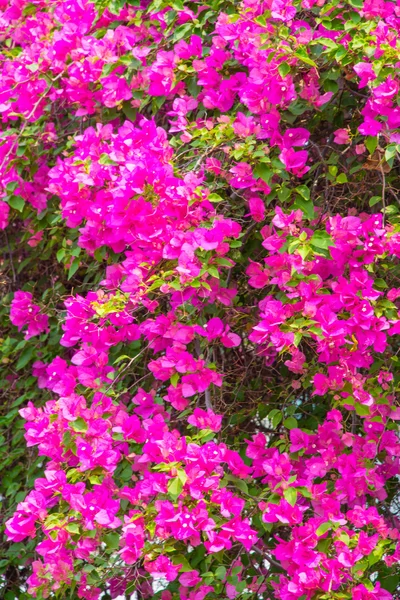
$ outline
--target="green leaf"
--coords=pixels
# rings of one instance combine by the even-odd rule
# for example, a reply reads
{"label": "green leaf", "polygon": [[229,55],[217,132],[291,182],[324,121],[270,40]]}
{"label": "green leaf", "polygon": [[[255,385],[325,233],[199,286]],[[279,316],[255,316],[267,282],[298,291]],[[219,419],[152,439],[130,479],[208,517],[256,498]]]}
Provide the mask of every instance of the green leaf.
{"label": "green leaf", "polygon": [[178,498],[181,493],[183,488],[183,484],[181,480],[177,477],[168,481],[168,492],[171,497],[175,500]]}
{"label": "green leaf", "polygon": [[215,203],[217,203],[223,201],[223,199],[219,194],[215,193],[210,193],[207,198],[210,202]]}
{"label": "green leaf", "polygon": [[399,576],[397,575],[392,575],[385,577],[381,577],[379,580],[381,584],[382,588],[383,588],[389,592],[394,593],[392,592],[396,591],[399,585]]}
{"label": "green leaf", "polygon": [[307,256],[310,254],[311,248],[308,246],[302,246],[298,248],[297,253],[304,259],[302,260],[306,260]]}
{"label": "green leaf", "polygon": [[178,384],[180,375],[178,374],[180,373],[175,373],[171,376],[170,381],[172,386],[176,388]]}
{"label": "green leaf", "polygon": [[255,167],[254,171],[254,175],[256,178],[260,178],[264,181],[269,185],[270,183],[271,178],[273,174],[272,170],[264,163],[260,163]]}
{"label": "green leaf", "polygon": [[120,534],[115,532],[111,532],[111,533],[106,534],[102,537],[108,549],[112,550],[116,550],[119,546],[120,540]]}
{"label": "green leaf", "polygon": [[193,570],[192,566],[184,555],[180,554],[175,555],[171,556],[171,560],[172,562],[175,566],[180,564],[181,565],[180,572],[189,572]]}
{"label": "green leaf", "polygon": [[384,212],[387,215],[394,215],[399,213],[399,210],[397,206],[393,205],[389,205],[385,207]]}
{"label": "green leaf", "polygon": [[341,45],[335,54],[335,60],[339,62],[342,62],[344,58],[348,55],[348,53],[345,47]]}
{"label": "green leaf", "polygon": [[225,477],[226,480],[233,482],[238,489],[247,494],[248,494],[248,486],[246,482],[242,479],[230,474],[226,474]]}
{"label": "green leaf", "polygon": [[184,24],[177,27],[172,38],[174,42],[176,42],[180,40],[190,33],[191,31],[192,33],[193,26],[191,22]]}
{"label": "green leaf", "polygon": [[388,285],[385,280],[381,278],[376,278],[373,285],[379,289],[387,289],[388,287]]}
{"label": "green leaf", "polygon": [[294,56],[306,64],[314,67],[317,68],[317,64],[310,58],[306,52],[307,51],[302,51],[298,50],[300,51],[295,52]]}
{"label": "green leaf", "polygon": [[130,122],[135,122],[137,114],[137,108],[132,107],[130,103],[128,101],[124,101],[122,105],[122,110],[125,115]]}
{"label": "green leaf", "polygon": [[281,412],[276,413],[272,419],[272,427],[275,428],[277,427],[282,420],[283,416]]}
{"label": "green leaf", "polygon": [[328,168],[329,173],[335,178],[338,172],[338,167],[335,165],[330,165]]}
{"label": "green leaf", "polygon": [[327,92],[331,92],[335,93],[339,90],[339,86],[337,82],[333,80],[328,79],[324,82],[323,87],[324,91]]}
{"label": "green leaf", "polygon": [[212,265],[208,265],[207,268],[207,272],[213,277],[217,279],[219,279],[219,273],[218,269],[214,266]]}
{"label": "green leaf", "polygon": [[108,8],[111,13],[116,15],[120,15],[119,14],[123,7],[125,3],[125,0],[110,0],[112,1],[108,3]]}
{"label": "green leaf", "polygon": [[78,523],[74,523],[74,522],[66,525],[66,529],[69,533],[74,534],[79,534],[80,532],[80,528]]}
{"label": "green leaf", "polygon": [[391,144],[389,145],[388,145],[385,151],[385,160],[391,165],[393,164],[393,160],[397,153],[396,144]]}
{"label": "green leaf", "polygon": [[33,355],[34,348],[30,346],[30,347],[26,348],[19,358],[15,367],[17,371],[22,369],[22,368],[26,366],[31,359]]}
{"label": "green leaf", "polygon": [[326,532],[332,528],[332,524],[330,521],[322,523],[318,528],[317,527],[316,534],[319,538],[320,537],[326,533]]}
{"label": "green leaf", "polygon": [[74,258],[74,259],[69,269],[68,274],[68,280],[71,279],[78,269],[80,265],[80,262],[78,258]]}
{"label": "green leaf", "polygon": [[236,591],[240,594],[244,591],[247,586],[247,582],[245,580],[243,581],[239,581],[236,585]]}
{"label": "green leaf", "polygon": [[8,200],[8,204],[13,208],[19,211],[21,213],[23,209],[25,204],[25,200],[19,195],[12,195]]}
{"label": "green leaf", "polygon": [[355,403],[355,408],[357,415],[362,416],[366,416],[370,414],[370,411],[368,406],[359,403]]}
{"label": "green leaf", "polygon": [[288,418],[284,420],[283,425],[288,429],[293,429],[298,427],[298,423],[296,419],[293,417],[288,417]]}
{"label": "green leaf", "polygon": [[65,257],[66,251],[64,248],[61,248],[57,251],[56,255],[57,261],[60,262]]}
{"label": "green leaf", "polygon": [[383,553],[384,549],[383,547],[378,545],[368,556],[368,561],[370,566],[372,566],[381,560]]}
{"label": "green leaf", "polygon": [[122,361],[128,359],[126,360],[131,360],[132,358],[131,356],[125,355],[121,355],[115,359],[113,363],[114,365],[118,364]]}
{"label": "green leaf", "polygon": [[88,426],[86,422],[82,417],[78,417],[75,421],[70,421],[69,426],[76,432],[86,432],[88,428]]}
{"label": "green leaf", "polygon": [[290,189],[286,187],[282,187],[277,192],[279,200],[283,203],[289,198],[291,194],[291,190]]}
{"label": "green leaf", "polygon": [[101,485],[102,481],[102,477],[101,479],[98,475],[89,475],[89,482],[93,485]]}
{"label": "green leaf", "polygon": [[304,185],[299,185],[301,186],[297,186],[295,191],[303,198],[307,201],[310,199],[310,191],[308,187]]}
{"label": "green leaf", "polygon": [[303,335],[302,333],[298,332],[297,331],[294,335],[294,339],[293,343],[296,348],[298,347],[302,339]]}
{"label": "green leaf", "polygon": [[215,572],[215,577],[220,580],[222,581],[225,579],[226,573],[226,568],[222,565],[218,567]]}
{"label": "green leaf", "polygon": [[347,533],[343,532],[339,535],[339,538],[337,538],[348,546],[350,545],[350,538]]}
{"label": "green leaf", "polygon": [[231,262],[227,259],[222,258],[218,258],[216,261],[218,265],[223,266],[227,266],[225,267],[231,268],[232,266]]}
{"label": "green leaf", "polygon": [[292,240],[288,246],[288,252],[289,254],[293,254],[300,244],[300,242],[298,239],[294,239],[293,242]]}
{"label": "green leaf", "polygon": [[291,506],[295,506],[297,499],[298,493],[296,488],[290,487],[284,490],[284,497]]}
{"label": "green leaf", "polygon": [[313,220],[315,217],[315,213],[314,206],[311,200],[307,201],[302,198],[298,197],[295,201],[293,207],[293,208],[297,209],[296,208],[300,209],[303,213],[309,220]]}
{"label": "green leaf", "polygon": [[316,44],[320,44],[326,46],[328,49],[333,50],[337,50],[338,46],[338,44],[329,38],[324,38],[326,37],[322,38],[317,38],[314,43]]}
{"label": "green leaf", "polygon": [[348,181],[347,177],[345,173],[340,173],[342,174],[339,174],[336,180],[337,183],[339,184],[343,184],[347,182]]}
{"label": "green leaf", "polygon": [[311,239],[311,245],[317,248],[326,249],[330,248],[329,247],[334,245],[332,238],[326,232],[322,231],[316,231],[313,235]]}
{"label": "green leaf", "polygon": [[183,486],[186,482],[188,477],[187,478],[186,472],[182,469],[177,469],[177,474],[178,478],[182,483]]}
{"label": "green leaf", "polygon": [[377,137],[375,136],[368,136],[365,141],[364,143],[370,154],[371,155],[373,154],[377,147],[378,143]]}
{"label": "green leaf", "polygon": [[278,71],[282,78],[283,78],[290,73],[290,67],[287,62],[283,62],[285,63],[281,63],[278,68]]}
{"label": "green leaf", "polygon": [[14,192],[19,186],[19,183],[16,181],[11,181],[13,182],[9,182],[6,186],[6,191],[10,193]]}
{"label": "green leaf", "polygon": [[118,165],[118,163],[114,161],[110,158],[108,154],[104,153],[102,153],[98,161],[99,164],[104,165]]}
{"label": "green leaf", "polygon": [[312,495],[310,491],[305,487],[301,486],[302,487],[297,488],[300,493],[306,498],[312,498]]}
{"label": "green leaf", "polygon": [[371,207],[378,203],[382,201],[382,197],[380,196],[372,196],[369,201],[369,206]]}

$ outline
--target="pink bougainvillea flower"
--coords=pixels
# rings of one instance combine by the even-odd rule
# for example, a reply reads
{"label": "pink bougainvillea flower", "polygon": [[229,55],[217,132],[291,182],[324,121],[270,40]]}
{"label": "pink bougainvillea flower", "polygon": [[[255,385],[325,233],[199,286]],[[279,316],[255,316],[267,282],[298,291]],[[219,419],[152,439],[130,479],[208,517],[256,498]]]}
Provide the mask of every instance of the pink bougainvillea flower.
{"label": "pink bougainvillea flower", "polygon": [[0,200],[0,229],[4,229],[7,227],[8,223],[9,210],[9,206],[7,203]]}
{"label": "pink bougainvillea flower", "polygon": [[182,565],[180,564],[174,565],[169,558],[161,554],[155,561],[151,562],[147,562],[144,566],[147,571],[156,579],[165,577],[168,581],[172,581],[176,579],[179,571]]}
{"label": "pink bougainvillea flower", "polygon": [[383,128],[383,124],[379,122],[374,119],[367,117],[362,125],[360,125],[358,129],[361,134],[369,136],[374,136],[378,134]]}
{"label": "pink bougainvillea flower", "polygon": [[373,69],[372,64],[363,62],[358,62],[360,63],[355,64],[353,68],[354,70],[360,78],[359,87],[362,88],[366,86],[370,81],[376,80],[376,75]]}
{"label": "pink bougainvillea flower", "polygon": [[306,166],[306,164],[308,157],[308,152],[303,150],[304,151],[296,151],[291,148],[288,149],[284,148],[279,156],[280,159],[286,167],[288,171],[300,177],[308,171],[310,167]]}
{"label": "pink bougainvillea flower", "polygon": [[246,163],[242,162],[235,166],[230,169],[230,171],[234,176],[231,180],[232,187],[237,188],[245,188],[249,187],[255,183],[252,170],[250,165]]}
{"label": "pink bougainvillea flower", "polygon": [[334,142],[338,144],[348,144],[351,142],[351,138],[349,136],[349,131],[346,129],[337,129],[334,133]]}
{"label": "pink bougainvillea flower", "polygon": [[219,431],[221,427],[222,417],[221,415],[216,415],[210,410],[205,411],[199,408],[195,408],[193,415],[188,416],[188,422],[192,425],[201,429],[210,429],[215,432]]}
{"label": "pink bougainvillea flower", "polygon": [[20,332],[27,324],[27,330],[25,334],[25,339],[28,339],[41,333],[49,331],[48,315],[41,314],[41,308],[32,302],[32,294],[28,292],[18,291],[17,290],[11,303],[10,318],[12,324],[17,326]]}
{"label": "pink bougainvillea flower", "polygon": [[257,222],[262,222],[265,217],[265,205],[263,201],[260,197],[256,196],[249,199],[249,207],[250,213],[249,213],[253,220]]}

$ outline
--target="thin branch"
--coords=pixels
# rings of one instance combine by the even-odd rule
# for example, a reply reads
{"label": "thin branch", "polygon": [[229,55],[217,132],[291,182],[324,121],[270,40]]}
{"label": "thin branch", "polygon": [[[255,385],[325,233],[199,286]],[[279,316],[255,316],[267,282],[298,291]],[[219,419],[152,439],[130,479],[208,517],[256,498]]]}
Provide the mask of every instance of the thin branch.
{"label": "thin branch", "polygon": [[8,250],[10,259],[10,263],[13,277],[13,283],[16,284],[17,278],[13,260],[13,255],[9,240],[8,235],[6,230],[4,230],[5,237]]}

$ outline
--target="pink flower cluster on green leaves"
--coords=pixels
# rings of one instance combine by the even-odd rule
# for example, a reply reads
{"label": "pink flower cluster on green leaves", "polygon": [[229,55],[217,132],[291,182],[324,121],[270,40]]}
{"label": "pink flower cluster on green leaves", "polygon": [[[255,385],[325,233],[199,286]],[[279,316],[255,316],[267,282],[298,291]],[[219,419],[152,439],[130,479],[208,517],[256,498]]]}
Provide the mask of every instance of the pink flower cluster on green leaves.
{"label": "pink flower cluster on green leaves", "polygon": [[[400,558],[399,519],[390,512],[391,488],[400,475],[400,445],[394,368],[387,360],[393,339],[400,333],[399,288],[386,286],[385,278],[400,257],[399,223],[351,208],[344,214],[313,204],[309,187],[317,155],[327,178],[335,164],[312,152],[314,143],[306,118],[296,122],[296,106],[317,115],[337,99],[325,86],[327,62],[336,60],[363,101],[355,127],[333,127],[331,139],[335,152],[367,157],[367,150],[390,151],[378,165],[384,187],[385,168],[400,139],[398,63],[394,57],[400,26],[400,10],[393,1],[340,2],[337,30],[326,21],[336,9],[323,1],[243,1],[235,10],[209,15],[213,31],[196,32],[208,6],[197,3],[127,3],[116,12],[84,0],[52,1],[0,3],[0,35],[19,49],[1,56],[0,101],[3,128],[0,144],[0,229],[9,229],[17,211],[29,205],[30,246],[40,244],[45,232],[40,223],[56,198],[56,217],[76,241],[74,261],[83,255],[96,261],[103,278],[95,290],[84,286],[64,301],[58,356],[48,363],[38,360],[32,365],[38,388],[50,392],[44,407],[30,402],[19,411],[25,422],[25,441],[45,459],[45,471],[5,525],[11,543],[35,539],[37,558],[31,565],[27,594],[44,599],[75,585],[78,598],[97,600],[106,588],[115,598],[131,584],[145,598],[196,600],[246,596],[289,600],[326,598],[384,600],[394,597],[373,575],[377,564],[392,568]],[[296,411],[284,421],[273,444],[261,427],[239,447],[230,443],[231,421],[214,409],[212,399],[232,388],[232,349],[259,357],[273,370],[277,365],[292,375],[292,389],[310,395],[316,409],[321,398],[328,398],[330,407],[313,429],[297,427]],[[18,290],[11,303],[10,320],[29,339],[49,332],[51,311],[35,302],[35,292]],[[359,57],[348,22],[368,26],[368,52]],[[38,123],[43,152],[36,156],[21,134]],[[98,586],[94,575],[105,547],[110,547],[110,571]],[[131,374],[139,357],[143,375],[119,394],[113,386]],[[300,199],[282,208],[276,200],[286,180]],[[253,253],[243,261],[237,250],[255,230]],[[243,286],[255,292],[247,307],[238,300]],[[283,411],[268,414],[268,427],[277,430]],[[185,169],[185,152],[193,153]],[[196,143],[208,132],[207,144]]]}

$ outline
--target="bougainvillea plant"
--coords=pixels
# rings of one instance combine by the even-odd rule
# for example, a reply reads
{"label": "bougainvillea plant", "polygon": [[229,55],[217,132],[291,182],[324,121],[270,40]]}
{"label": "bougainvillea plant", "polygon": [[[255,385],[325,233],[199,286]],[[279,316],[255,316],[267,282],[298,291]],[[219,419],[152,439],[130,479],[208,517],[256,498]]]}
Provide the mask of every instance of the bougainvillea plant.
{"label": "bougainvillea plant", "polygon": [[152,0],[0,0],[0,228],[1,232],[0,281],[0,442],[2,523],[0,597],[5,600],[36,598],[164,600],[388,600],[400,597],[400,401],[400,6],[396,0]]}

